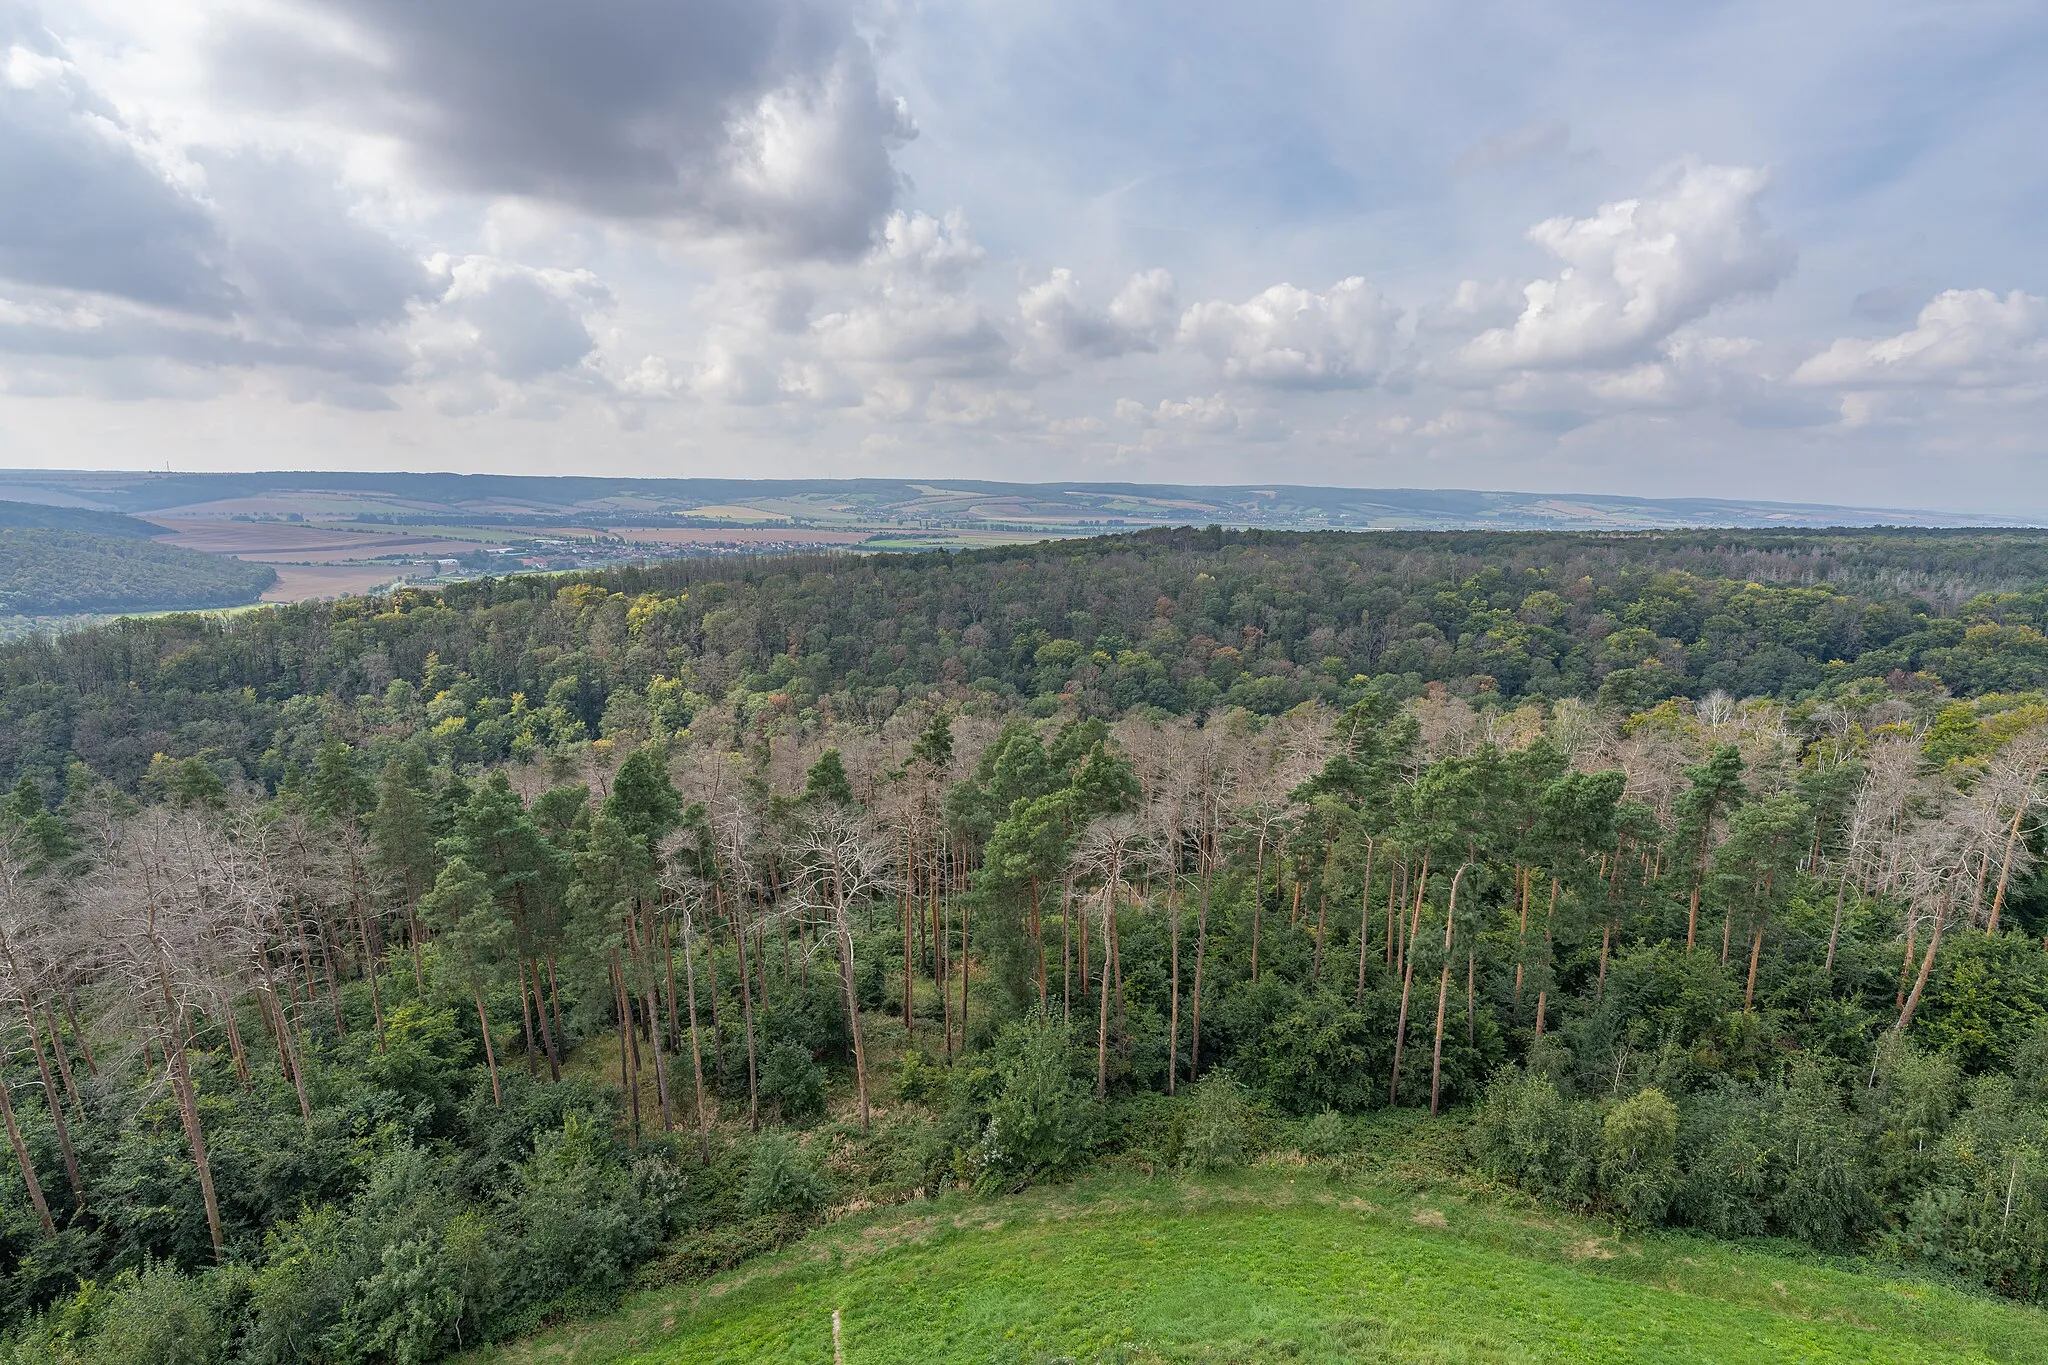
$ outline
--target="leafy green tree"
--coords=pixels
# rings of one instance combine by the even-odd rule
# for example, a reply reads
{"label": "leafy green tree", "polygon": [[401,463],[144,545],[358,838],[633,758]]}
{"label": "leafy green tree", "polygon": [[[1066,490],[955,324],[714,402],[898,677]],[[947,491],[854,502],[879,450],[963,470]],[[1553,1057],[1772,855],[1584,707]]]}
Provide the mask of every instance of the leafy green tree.
{"label": "leafy green tree", "polygon": [[681,815],[681,803],[667,771],[665,750],[655,744],[640,747],[621,764],[604,805],[604,813],[644,843],[652,856],[657,853],[661,840],[676,827]]}
{"label": "leafy green tree", "polygon": [[976,1180],[987,1188],[1005,1188],[1071,1171],[1087,1159],[1101,1120],[1100,1106],[1078,1073],[1081,1060],[1070,1025],[1040,1011],[1006,1028],[994,1047],[994,1067],[998,1088],[988,1107],[976,1152],[980,1170]]}
{"label": "leafy green tree", "polygon": [[1745,1010],[1753,1005],[1765,930],[1791,893],[1798,863],[1804,855],[1812,832],[1811,810],[1794,791],[1782,791],[1740,808],[1730,817],[1728,837],[1714,857],[1715,892],[1725,905],[1722,962],[1728,962],[1732,929],[1738,907],[1744,911],[1753,936],[1745,992]]}
{"label": "leafy green tree", "polygon": [[1244,1165],[1251,1148],[1251,1113],[1246,1089],[1227,1068],[1210,1071],[1190,1087],[1187,1116],[1181,1142],[1181,1163],[1185,1169],[1210,1172]]}
{"label": "leafy green tree", "polygon": [[943,711],[934,713],[929,723],[912,747],[910,758],[913,763],[921,764],[934,771],[942,771],[950,764],[953,754],[952,717]]}

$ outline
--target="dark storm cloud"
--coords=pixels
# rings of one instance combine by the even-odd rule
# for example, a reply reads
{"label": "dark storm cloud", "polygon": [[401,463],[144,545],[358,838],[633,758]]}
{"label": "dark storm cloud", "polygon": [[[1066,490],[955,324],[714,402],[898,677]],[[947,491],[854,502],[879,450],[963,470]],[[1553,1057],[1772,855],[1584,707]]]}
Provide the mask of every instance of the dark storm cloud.
{"label": "dark storm cloud", "polygon": [[397,136],[411,149],[422,171],[446,186],[476,192],[528,196],[619,219],[666,220],[751,233],[793,253],[847,255],[863,248],[898,188],[889,152],[912,131],[899,104],[879,90],[871,53],[842,6],[827,0],[491,0],[307,0],[307,8],[343,23],[349,39],[328,42],[303,25],[252,22],[229,30],[215,57],[219,80],[265,106],[315,112]]}

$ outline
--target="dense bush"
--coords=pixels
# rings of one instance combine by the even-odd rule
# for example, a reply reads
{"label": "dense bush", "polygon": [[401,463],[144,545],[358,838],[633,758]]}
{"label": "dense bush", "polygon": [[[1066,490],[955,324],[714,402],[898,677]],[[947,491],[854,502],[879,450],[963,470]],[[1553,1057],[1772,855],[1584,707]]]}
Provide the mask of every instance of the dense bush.
{"label": "dense bush", "polygon": [[803,1149],[794,1139],[772,1132],[755,1145],[748,1169],[744,1199],[746,1211],[754,1215],[783,1213],[808,1214],[820,1207],[828,1196],[828,1188]]}
{"label": "dense bush", "polygon": [[1010,1027],[991,1050],[989,1065],[994,1074],[994,1093],[989,1097],[976,1156],[980,1184],[996,1187],[1066,1173],[1088,1160],[1101,1118],[1095,1097],[1085,1088],[1080,1076],[1082,1062],[1067,1024],[1038,1014]]}
{"label": "dense bush", "polygon": [[1229,1070],[1211,1071],[1192,1087],[1180,1148],[1180,1162],[1186,1170],[1215,1171],[1243,1165],[1252,1144],[1250,1105],[1246,1089]]}

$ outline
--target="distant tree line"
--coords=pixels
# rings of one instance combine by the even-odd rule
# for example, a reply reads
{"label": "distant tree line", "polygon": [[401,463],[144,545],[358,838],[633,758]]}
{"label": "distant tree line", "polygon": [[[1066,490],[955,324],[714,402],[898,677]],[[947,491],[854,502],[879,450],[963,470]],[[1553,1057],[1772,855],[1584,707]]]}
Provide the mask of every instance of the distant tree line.
{"label": "distant tree line", "polygon": [[149,610],[187,610],[235,606],[251,603],[277,581],[274,568],[154,542],[138,535],[0,524],[0,616],[61,616]]}

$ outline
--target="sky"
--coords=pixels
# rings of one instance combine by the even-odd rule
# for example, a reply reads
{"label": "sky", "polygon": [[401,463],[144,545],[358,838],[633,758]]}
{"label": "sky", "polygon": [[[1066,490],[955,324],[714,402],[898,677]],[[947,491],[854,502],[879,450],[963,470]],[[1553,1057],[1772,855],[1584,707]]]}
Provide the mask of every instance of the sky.
{"label": "sky", "polygon": [[1776,499],[2048,514],[2048,5],[1968,0],[1702,4],[1065,0],[0,0],[0,466],[53,468],[376,469],[731,477],[899,477],[1475,488]]}

